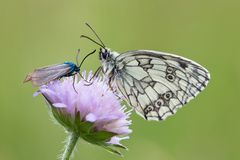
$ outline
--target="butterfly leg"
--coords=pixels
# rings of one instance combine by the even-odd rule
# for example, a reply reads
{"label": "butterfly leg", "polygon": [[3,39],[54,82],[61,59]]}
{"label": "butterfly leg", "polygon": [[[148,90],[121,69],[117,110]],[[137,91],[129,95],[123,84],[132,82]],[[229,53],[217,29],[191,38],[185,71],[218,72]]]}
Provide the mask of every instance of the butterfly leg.
{"label": "butterfly leg", "polygon": [[103,67],[99,67],[95,72],[94,74],[89,81],[93,81],[91,80],[96,77],[96,79],[99,75],[101,71],[101,68]]}
{"label": "butterfly leg", "polygon": [[[88,84],[83,84],[87,86],[91,85],[94,82],[92,80],[96,77],[98,77],[99,75],[102,70],[101,70],[102,67],[99,67],[95,72],[93,75],[90,79],[89,81],[87,81],[88,82]],[[91,81],[92,81],[92,82]]]}
{"label": "butterfly leg", "polygon": [[118,100],[122,100],[123,98],[122,97],[118,92],[111,84],[112,78],[114,77],[110,77],[108,81],[108,84],[109,88],[117,98]]}
{"label": "butterfly leg", "polygon": [[111,84],[112,77],[110,77],[108,81],[108,85],[111,91],[113,91],[113,88]]}

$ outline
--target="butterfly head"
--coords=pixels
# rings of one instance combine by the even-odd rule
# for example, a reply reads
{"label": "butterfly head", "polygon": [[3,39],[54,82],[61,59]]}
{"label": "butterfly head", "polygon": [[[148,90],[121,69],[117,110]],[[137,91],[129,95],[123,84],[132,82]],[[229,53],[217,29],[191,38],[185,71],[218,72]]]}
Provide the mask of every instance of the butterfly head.
{"label": "butterfly head", "polygon": [[102,61],[108,61],[110,57],[111,52],[110,49],[106,48],[100,48],[99,55],[99,59]]}
{"label": "butterfly head", "polygon": [[102,70],[104,74],[109,75],[112,73],[116,65],[115,62],[116,57],[119,55],[118,53],[110,50],[111,49],[105,48],[100,48],[99,54],[99,58],[101,62],[102,66]]}

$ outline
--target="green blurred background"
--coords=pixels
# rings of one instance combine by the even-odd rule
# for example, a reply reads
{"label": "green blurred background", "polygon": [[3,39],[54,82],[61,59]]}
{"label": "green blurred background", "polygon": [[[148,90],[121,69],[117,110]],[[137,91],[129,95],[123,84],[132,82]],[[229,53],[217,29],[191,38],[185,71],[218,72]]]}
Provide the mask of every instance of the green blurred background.
{"label": "green blurred background", "polygon": [[[38,89],[29,84],[21,84],[26,75],[36,67],[68,61],[75,61],[75,51],[80,47],[82,51],[81,57],[98,47],[89,41],[78,38],[82,34],[93,36],[84,23],[89,22],[95,29],[108,47],[120,52],[138,49],[150,49],[173,53],[192,59],[209,69],[212,78],[206,90],[183,108],[175,115],[162,122],[147,122],[135,114],[131,117],[133,121],[131,138],[123,143],[129,147],[129,151],[123,151],[124,158],[113,155],[98,147],[79,141],[75,155],[75,159],[106,160],[118,159],[133,160],[131,159],[146,160],[240,160],[240,136],[239,116],[240,106],[238,100],[240,87],[239,83],[240,79],[239,65],[240,55],[240,1],[234,0],[153,0],[146,1],[142,0],[98,0],[73,0],[69,1],[63,0],[0,0],[0,69],[1,73],[0,94],[0,160],[53,160],[57,158],[63,146],[65,135],[61,127],[53,124],[49,116],[42,97],[33,98],[31,94]],[[99,65],[97,54],[89,58],[84,68],[88,70],[95,70]]]}

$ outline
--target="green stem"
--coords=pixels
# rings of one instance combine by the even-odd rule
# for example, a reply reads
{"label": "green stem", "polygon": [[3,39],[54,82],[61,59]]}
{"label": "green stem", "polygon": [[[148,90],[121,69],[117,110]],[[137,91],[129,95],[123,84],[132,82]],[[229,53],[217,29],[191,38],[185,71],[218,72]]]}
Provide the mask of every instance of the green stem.
{"label": "green stem", "polygon": [[62,160],[69,160],[74,149],[76,145],[77,141],[79,137],[78,135],[74,133],[70,133],[66,144],[65,147],[62,158]]}

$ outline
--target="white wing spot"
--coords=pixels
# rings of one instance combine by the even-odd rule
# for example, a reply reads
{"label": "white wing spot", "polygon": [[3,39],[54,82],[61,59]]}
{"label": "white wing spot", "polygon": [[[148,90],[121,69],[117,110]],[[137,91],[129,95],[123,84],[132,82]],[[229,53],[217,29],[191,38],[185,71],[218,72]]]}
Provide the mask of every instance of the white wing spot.
{"label": "white wing spot", "polygon": [[129,62],[128,65],[131,66],[138,66],[138,61],[136,60],[132,60],[134,61]]}
{"label": "white wing spot", "polygon": [[148,95],[152,102],[156,100],[157,98],[158,100],[158,93],[151,87],[149,86],[145,89],[145,93]]}
{"label": "white wing spot", "polygon": [[150,101],[147,96],[148,95],[142,94],[144,95],[140,94],[137,99],[138,99],[139,103],[144,107],[148,106],[148,104],[149,106],[151,102]]}
{"label": "white wing spot", "polygon": [[170,90],[164,85],[160,83],[156,83],[153,88],[160,94],[164,94],[166,92]]}
{"label": "white wing spot", "polygon": [[140,80],[145,77],[149,75],[142,69],[144,68],[138,67],[125,67],[126,72],[132,76],[134,78],[138,80]]}
{"label": "white wing spot", "polygon": [[131,95],[130,94],[129,98],[132,106],[136,107],[137,105],[137,100],[135,96]]}

